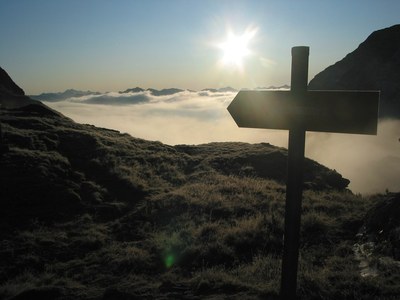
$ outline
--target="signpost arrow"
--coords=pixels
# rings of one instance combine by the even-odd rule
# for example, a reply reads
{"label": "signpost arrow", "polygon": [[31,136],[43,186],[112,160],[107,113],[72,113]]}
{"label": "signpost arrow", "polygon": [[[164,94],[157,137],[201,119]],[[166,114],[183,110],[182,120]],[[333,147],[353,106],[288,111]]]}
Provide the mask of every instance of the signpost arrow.
{"label": "signpost arrow", "polygon": [[308,131],[365,134],[370,134],[375,135],[377,132],[377,123],[379,91],[307,91],[304,93],[296,93],[292,91],[240,91],[228,107],[228,110],[239,127],[256,128],[283,129],[289,130],[296,125],[299,120],[303,121],[304,129]]}
{"label": "signpost arrow", "polygon": [[282,299],[296,299],[296,292],[299,245],[303,176],[303,169],[305,138],[305,131],[316,131],[375,135],[377,130],[379,91],[307,91],[309,46],[292,47],[291,91],[240,91],[228,107],[228,110],[239,127],[275,129],[289,129],[288,158],[284,238],[284,245],[282,263],[281,287],[280,294]]}

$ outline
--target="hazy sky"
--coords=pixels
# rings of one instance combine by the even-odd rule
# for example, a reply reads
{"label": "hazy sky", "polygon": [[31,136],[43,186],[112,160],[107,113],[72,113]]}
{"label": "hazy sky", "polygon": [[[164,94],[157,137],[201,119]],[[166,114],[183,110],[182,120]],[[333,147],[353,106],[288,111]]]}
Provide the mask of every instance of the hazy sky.
{"label": "hazy sky", "polygon": [[[307,1],[230,1],[182,0],[155,1],[47,0],[0,0],[0,64],[28,94],[64,90],[70,88],[101,91],[116,91],[135,86],[161,88],[171,87],[186,88],[198,90],[208,87],[232,86],[238,89],[290,83],[291,46],[302,45],[310,46],[310,79],[319,72],[355,49],[371,32],[399,23],[400,1],[394,0],[378,1],[374,0],[332,1],[323,0]],[[221,45],[226,42],[229,31],[233,37],[246,37],[246,33],[251,33],[247,40],[247,51],[240,64],[223,64],[224,52]]]}

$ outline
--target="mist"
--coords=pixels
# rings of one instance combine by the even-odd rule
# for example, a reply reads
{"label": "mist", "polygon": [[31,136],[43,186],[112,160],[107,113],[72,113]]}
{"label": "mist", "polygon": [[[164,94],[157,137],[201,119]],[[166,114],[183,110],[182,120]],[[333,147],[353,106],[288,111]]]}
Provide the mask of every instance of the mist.
{"label": "mist", "polygon": [[[100,95],[93,95],[56,102],[43,102],[79,123],[91,124],[100,127],[111,128],[138,138],[159,141],[170,145],[183,144],[199,144],[212,142],[237,141],[252,143],[267,142],[274,145],[287,148],[288,132],[283,130],[250,129],[238,128],[226,109],[235,96],[237,92],[217,92],[207,91],[195,92],[185,90],[172,95],[154,96],[147,92],[122,94],[114,93],[107,93]],[[400,190],[400,120],[382,120],[378,126],[378,136],[372,136],[307,132],[306,145],[306,156],[332,169],[336,170],[351,181],[349,187],[353,192],[365,194]]]}
{"label": "mist", "polygon": [[316,160],[326,166],[335,169],[345,177],[351,180],[350,189],[354,192],[366,194],[389,191],[400,191],[400,120],[381,120],[378,125],[378,134],[375,136],[323,133],[307,133],[306,146],[306,155]]}

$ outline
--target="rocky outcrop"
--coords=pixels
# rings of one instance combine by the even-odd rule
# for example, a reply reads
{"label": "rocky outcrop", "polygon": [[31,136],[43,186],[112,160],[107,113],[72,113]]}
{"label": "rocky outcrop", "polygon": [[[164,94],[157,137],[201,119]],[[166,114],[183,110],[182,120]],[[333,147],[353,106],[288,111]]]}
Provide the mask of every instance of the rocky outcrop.
{"label": "rocky outcrop", "polygon": [[381,118],[390,117],[400,118],[400,25],[396,25],[391,27],[373,32],[357,49],[350,53],[340,61],[329,67],[315,76],[309,83],[309,90],[315,90],[325,89],[330,90],[381,90],[379,113]]}
{"label": "rocky outcrop", "polygon": [[385,255],[391,256],[400,261],[400,218],[399,220],[400,212],[400,193],[389,193],[385,197],[378,201],[376,205],[370,209],[365,218],[365,230],[371,241],[377,244],[376,250]]}
{"label": "rocky outcrop", "polygon": [[[32,110],[38,112],[55,115],[62,116],[61,114],[51,109],[39,101],[34,100],[25,95],[25,93],[11,78],[5,70],[0,67],[0,109],[19,109],[23,107],[25,111],[28,110]],[[29,106],[29,108],[26,107]]]}
{"label": "rocky outcrop", "polygon": [[15,83],[7,73],[5,70],[0,67],[0,95],[7,95],[20,96],[24,96],[25,94],[23,90],[16,84]]}

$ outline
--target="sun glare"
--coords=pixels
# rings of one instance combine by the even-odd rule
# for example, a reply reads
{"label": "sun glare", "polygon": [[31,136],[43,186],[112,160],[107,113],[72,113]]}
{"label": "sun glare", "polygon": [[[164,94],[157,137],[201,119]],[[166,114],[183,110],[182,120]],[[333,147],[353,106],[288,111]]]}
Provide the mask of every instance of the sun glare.
{"label": "sun glare", "polygon": [[223,53],[223,56],[221,60],[222,65],[228,66],[226,65],[234,66],[240,69],[244,68],[243,67],[243,62],[244,58],[252,53],[248,47],[250,42],[254,37],[257,31],[257,28],[251,28],[246,30],[243,34],[239,35],[235,34],[232,30],[229,30],[225,41],[216,46],[221,49]]}

